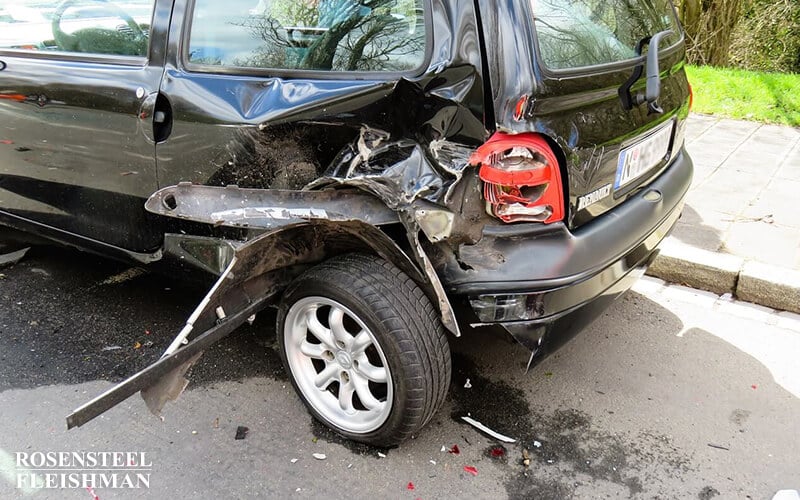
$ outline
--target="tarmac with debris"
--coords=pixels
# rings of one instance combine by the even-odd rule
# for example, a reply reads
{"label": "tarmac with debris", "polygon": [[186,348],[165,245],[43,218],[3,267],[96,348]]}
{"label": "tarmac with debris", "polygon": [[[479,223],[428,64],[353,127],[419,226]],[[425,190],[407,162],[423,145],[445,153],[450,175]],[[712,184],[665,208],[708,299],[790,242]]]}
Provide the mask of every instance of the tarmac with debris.
{"label": "tarmac with debris", "polygon": [[[138,395],[78,430],[66,431],[64,417],[73,409],[159,357],[204,291],[70,250],[34,246],[18,264],[0,269],[0,415],[4,428],[0,436],[0,498],[89,499],[84,489],[23,491],[15,488],[14,453],[24,451],[146,451],[153,463],[149,490],[94,490],[98,498],[248,498],[252,497],[401,498],[770,498],[779,490],[800,488],[800,355],[800,322],[792,316],[646,278],[579,337],[525,375],[527,353],[494,329],[468,330],[462,339],[454,339],[454,378],[446,405],[418,437],[394,449],[377,449],[344,441],[311,419],[285,377],[274,344],[274,316],[266,312],[208,352],[193,371],[188,392],[165,408],[163,422],[149,414]],[[462,421],[464,415],[517,442],[501,444]]]}

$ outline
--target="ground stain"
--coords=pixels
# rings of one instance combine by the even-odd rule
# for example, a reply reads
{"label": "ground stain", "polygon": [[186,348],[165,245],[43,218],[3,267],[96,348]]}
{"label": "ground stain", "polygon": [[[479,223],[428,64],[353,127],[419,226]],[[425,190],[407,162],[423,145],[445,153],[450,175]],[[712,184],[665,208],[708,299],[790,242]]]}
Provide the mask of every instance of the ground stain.
{"label": "ground stain", "polygon": [[[468,358],[454,353],[454,381],[470,380],[471,388],[465,388],[463,383],[454,382],[451,388],[451,396],[454,404],[451,418],[462,425],[461,416],[468,415],[498,432],[518,439],[517,443],[506,446],[507,468],[505,486],[510,498],[562,498],[572,496],[583,481],[608,481],[625,489],[629,497],[643,493],[643,481],[639,468],[641,464],[654,465],[666,469],[665,473],[676,476],[689,470],[689,459],[681,454],[667,437],[643,433],[632,439],[597,430],[588,415],[578,410],[566,408],[548,411],[533,407],[528,403],[524,392],[501,381],[492,380],[481,375],[476,365]],[[531,465],[527,469],[522,463],[522,449],[528,449]],[[492,445],[483,452],[491,454]]]}

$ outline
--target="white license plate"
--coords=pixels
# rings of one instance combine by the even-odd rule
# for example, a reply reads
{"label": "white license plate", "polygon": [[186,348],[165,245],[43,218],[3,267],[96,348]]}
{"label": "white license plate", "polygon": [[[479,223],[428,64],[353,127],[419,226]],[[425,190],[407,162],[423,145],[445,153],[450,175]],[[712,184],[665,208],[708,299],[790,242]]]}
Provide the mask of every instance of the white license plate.
{"label": "white license plate", "polygon": [[618,190],[638,178],[660,162],[666,159],[669,149],[673,126],[673,122],[671,120],[668,125],[664,126],[641,141],[621,151],[619,155],[618,165],[613,189]]}

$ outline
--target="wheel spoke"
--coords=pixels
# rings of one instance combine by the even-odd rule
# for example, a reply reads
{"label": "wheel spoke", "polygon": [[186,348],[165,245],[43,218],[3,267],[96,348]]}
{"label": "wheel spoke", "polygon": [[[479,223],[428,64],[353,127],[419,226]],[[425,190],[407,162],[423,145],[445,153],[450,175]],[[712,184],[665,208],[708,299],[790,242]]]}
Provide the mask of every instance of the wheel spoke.
{"label": "wheel spoke", "polygon": [[321,390],[325,390],[331,383],[338,380],[338,373],[340,369],[335,363],[328,364],[315,378],[314,382],[317,388]]}
{"label": "wheel spoke", "polygon": [[321,344],[313,344],[304,339],[300,346],[300,350],[305,356],[316,359],[325,359],[323,354],[327,349]]}
{"label": "wheel spoke", "polygon": [[354,337],[350,347],[350,350],[353,355],[356,355],[363,352],[368,347],[372,344],[372,339],[366,330],[362,330],[359,334]]}
{"label": "wheel spoke", "polygon": [[340,381],[339,394],[339,404],[341,409],[346,413],[351,414],[355,412],[355,408],[353,402],[353,395],[356,389],[356,387],[352,379],[347,381],[346,382],[343,377]]}
{"label": "wheel spoke", "polygon": [[358,365],[357,371],[367,379],[373,382],[380,383],[386,383],[388,379],[386,367],[376,366],[372,364],[364,353],[356,358]]}
{"label": "wheel spoke", "polygon": [[354,374],[351,382],[354,386],[360,400],[364,407],[371,411],[381,407],[384,403],[376,399],[370,391],[367,380],[360,375]]}
{"label": "wheel spoke", "polygon": [[324,327],[318,320],[315,307],[315,309],[308,310],[306,324],[308,329],[318,340],[331,349],[336,350],[336,345],[330,330]]}
{"label": "wheel spoke", "polygon": [[331,307],[328,318],[330,329],[334,339],[342,344],[340,347],[345,348],[349,348],[353,341],[352,335],[348,332],[346,330],[344,326],[344,316],[345,314],[343,310],[337,307]]}

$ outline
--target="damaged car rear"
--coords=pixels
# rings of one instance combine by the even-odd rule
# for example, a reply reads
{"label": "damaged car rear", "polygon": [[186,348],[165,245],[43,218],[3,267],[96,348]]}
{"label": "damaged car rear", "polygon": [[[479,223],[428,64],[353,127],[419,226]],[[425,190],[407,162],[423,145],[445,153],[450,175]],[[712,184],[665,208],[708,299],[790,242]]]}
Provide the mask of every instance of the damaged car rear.
{"label": "damaged car rear", "polygon": [[[160,360],[70,414],[68,426],[80,426],[138,391],[156,415],[187,386],[185,375],[205,350],[270,305],[278,308],[277,337],[283,363],[297,392],[315,418],[349,439],[384,446],[398,443],[422,429],[444,401],[452,374],[448,342],[467,324],[501,326],[531,352],[531,363],[543,358],[592,321],[642,274],[680,215],[693,170],[682,141],[691,98],[686,76],[683,35],[670,0],[515,0],[511,2],[439,0],[130,0],[38,1],[32,27],[0,40],[0,223],[57,241],[176,275],[201,276],[211,288]],[[90,3],[105,8],[106,13],[75,24]]]}

